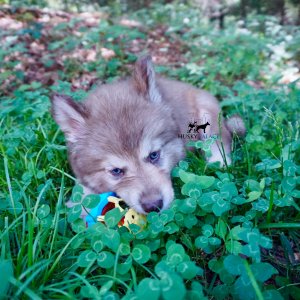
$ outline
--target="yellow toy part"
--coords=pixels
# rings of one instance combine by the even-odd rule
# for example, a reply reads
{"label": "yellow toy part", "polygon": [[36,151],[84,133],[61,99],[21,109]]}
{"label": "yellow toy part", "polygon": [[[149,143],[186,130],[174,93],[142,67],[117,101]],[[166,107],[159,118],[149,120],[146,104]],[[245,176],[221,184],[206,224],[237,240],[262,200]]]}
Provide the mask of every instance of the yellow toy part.
{"label": "yellow toy part", "polygon": [[136,211],[131,208],[130,208],[125,215],[124,220],[124,227],[125,225],[128,229],[129,228],[128,224],[135,224],[141,227],[142,228],[144,228],[147,222],[146,220],[146,216],[142,214],[137,213]]}
{"label": "yellow toy part", "polygon": [[[121,220],[118,225],[119,227],[124,226],[128,228],[129,230],[129,224],[135,224],[141,227],[142,229],[146,224],[146,216],[142,214],[137,213],[134,209],[130,208],[126,213],[124,217]],[[106,212],[114,208],[120,208],[118,209],[122,212],[125,210],[121,207],[120,203],[124,202],[124,200],[113,196],[109,196],[107,199],[108,202],[103,209],[101,213],[102,214],[97,217],[97,221],[102,222],[104,222],[104,220]]]}

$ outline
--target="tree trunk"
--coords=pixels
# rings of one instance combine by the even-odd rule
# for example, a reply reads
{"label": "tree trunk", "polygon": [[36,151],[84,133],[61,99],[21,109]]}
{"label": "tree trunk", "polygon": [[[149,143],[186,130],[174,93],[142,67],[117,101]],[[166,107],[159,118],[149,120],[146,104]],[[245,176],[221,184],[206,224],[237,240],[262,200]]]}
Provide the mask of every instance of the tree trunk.
{"label": "tree trunk", "polygon": [[298,17],[296,21],[296,25],[299,25],[300,27],[300,3],[298,6]]}
{"label": "tree trunk", "polygon": [[279,4],[280,16],[280,24],[283,25],[284,25],[285,21],[285,2],[284,0],[280,0],[278,4]]}
{"label": "tree trunk", "polygon": [[223,13],[220,9],[219,23],[219,27],[220,29],[224,29],[224,25],[225,13]]}
{"label": "tree trunk", "polygon": [[256,0],[256,6],[257,14],[260,15],[261,13],[261,0]]}
{"label": "tree trunk", "polygon": [[247,0],[241,0],[240,3],[240,8],[241,18],[244,22],[243,27],[247,27]]}

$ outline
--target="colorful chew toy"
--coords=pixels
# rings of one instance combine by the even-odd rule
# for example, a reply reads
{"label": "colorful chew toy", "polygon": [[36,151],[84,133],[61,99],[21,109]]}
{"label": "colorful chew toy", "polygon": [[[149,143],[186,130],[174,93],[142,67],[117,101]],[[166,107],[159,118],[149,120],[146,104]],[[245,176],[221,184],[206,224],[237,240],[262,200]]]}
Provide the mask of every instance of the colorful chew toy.
{"label": "colorful chew toy", "polygon": [[[106,213],[114,208],[118,207],[122,213],[124,210],[119,203],[123,204],[125,202],[121,198],[117,198],[115,193],[111,192],[106,192],[108,193],[103,193],[99,195],[100,200],[98,205],[90,211],[90,214],[86,216],[86,219],[85,219],[87,227],[91,226],[97,222],[104,222],[104,218]],[[129,208],[125,215],[120,221],[118,227],[125,226],[129,229],[129,224],[135,224],[143,228],[146,223],[146,219],[145,215],[140,214],[131,208]]]}

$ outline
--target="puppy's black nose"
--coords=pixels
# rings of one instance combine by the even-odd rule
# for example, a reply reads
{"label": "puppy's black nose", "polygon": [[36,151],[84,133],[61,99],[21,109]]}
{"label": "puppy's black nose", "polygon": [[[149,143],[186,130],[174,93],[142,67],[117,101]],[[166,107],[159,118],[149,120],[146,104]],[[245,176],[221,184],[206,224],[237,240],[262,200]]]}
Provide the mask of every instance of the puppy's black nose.
{"label": "puppy's black nose", "polygon": [[143,209],[146,213],[153,212],[158,212],[162,209],[163,205],[163,201],[164,200],[160,199],[155,201],[150,201],[146,203],[143,203],[141,204]]}

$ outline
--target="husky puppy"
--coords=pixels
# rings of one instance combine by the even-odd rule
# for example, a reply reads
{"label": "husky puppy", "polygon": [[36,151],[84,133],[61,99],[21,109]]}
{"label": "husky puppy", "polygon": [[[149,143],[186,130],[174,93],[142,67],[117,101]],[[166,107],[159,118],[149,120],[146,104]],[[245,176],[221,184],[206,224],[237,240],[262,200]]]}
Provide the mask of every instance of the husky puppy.
{"label": "husky puppy", "polygon": [[[245,132],[243,121],[236,116],[226,121],[220,118],[220,108],[217,100],[207,92],[184,83],[159,77],[156,78],[150,56],[143,56],[135,64],[132,76],[115,83],[107,84],[98,87],[81,103],[75,102],[69,97],[62,95],[55,94],[52,99],[52,115],[66,136],[70,164],[78,180],[85,188],[85,193],[101,193],[109,191],[113,191],[139,213],[145,213],[162,210],[168,208],[174,196],[170,175],[171,170],[185,155],[185,149],[186,137],[196,140],[213,135],[219,135],[222,142],[223,148],[218,141],[212,147],[212,156],[208,158],[208,162],[219,161],[224,165],[224,158],[229,164],[233,131],[241,135]],[[206,122],[206,131],[204,135],[197,126]],[[197,131],[190,133],[193,125]]]}

